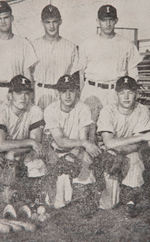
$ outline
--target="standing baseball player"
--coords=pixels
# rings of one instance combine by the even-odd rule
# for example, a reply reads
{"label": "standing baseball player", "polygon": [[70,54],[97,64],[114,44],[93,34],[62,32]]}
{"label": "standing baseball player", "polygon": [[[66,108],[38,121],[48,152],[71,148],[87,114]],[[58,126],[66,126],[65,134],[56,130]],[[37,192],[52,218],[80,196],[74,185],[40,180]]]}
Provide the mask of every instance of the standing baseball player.
{"label": "standing baseball player", "polygon": [[45,33],[41,38],[35,40],[33,44],[34,44],[35,50],[38,57],[39,62],[37,64],[35,68],[34,76],[35,84],[35,100],[38,105],[43,108],[47,106],[52,102],[57,99],[58,93],[54,90],[49,90],[49,84],[53,85],[57,83],[58,79],[65,74],[69,74],[74,73],[77,69],[78,57],[77,48],[74,44],[67,40],[61,37],[59,33],[59,29],[62,22],[61,15],[59,11],[55,6],[51,5],[47,5],[42,11],[41,18]]}
{"label": "standing baseball player", "polygon": [[[144,169],[143,161],[141,159],[138,152],[143,142],[149,143],[150,139],[150,117],[148,108],[140,103],[136,102],[137,89],[138,87],[136,81],[132,78],[128,76],[124,76],[117,81],[115,90],[116,90],[118,100],[118,104],[111,104],[104,107],[101,111],[97,125],[99,126],[97,131],[101,133],[103,140],[104,144],[108,149],[112,149],[117,151],[122,152],[127,155],[129,164],[129,169],[127,174],[122,182],[122,187],[125,192],[124,198],[129,207],[132,204],[134,207],[138,201],[137,198],[141,192],[141,188],[144,183],[143,176],[142,176]],[[119,201],[119,197],[120,189],[119,184],[117,180],[106,173],[105,172],[106,188],[102,194],[100,201],[100,208],[106,209],[111,208],[116,205]]]}
{"label": "standing baseball player", "polygon": [[12,33],[12,25],[14,18],[12,14],[12,10],[11,8],[6,1],[0,1],[0,67],[1,65],[0,72],[0,103],[4,100],[6,99],[8,92],[8,83],[11,78],[16,75],[21,74],[22,74],[30,78],[30,72],[31,68],[35,63],[37,60],[35,53],[29,41],[24,38],[18,36]]}
{"label": "standing baseball player", "polygon": [[[79,95],[80,91],[79,80],[76,79],[77,75],[63,75],[58,81],[56,85],[53,85],[53,88],[57,89],[59,93],[59,100],[51,104],[45,109],[44,114],[44,119],[46,123],[46,129],[49,129],[54,141],[52,144],[52,146],[59,157],[61,157],[70,152],[75,152],[75,155],[78,156],[77,150],[82,147],[84,148],[84,156],[82,159],[82,168],[80,173],[78,177],[73,180],[74,183],[79,183],[84,184],[93,183],[95,180],[91,172],[88,168],[91,162],[91,157],[96,157],[99,153],[99,148],[95,144],[88,142],[88,137],[89,127],[92,122],[91,118],[91,114],[89,109],[87,105],[79,101]],[[69,175],[65,174],[61,174],[58,178],[56,186],[56,199],[54,204],[55,208],[59,208],[65,206],[66,202],[70,202],[72,195],[72,188],[70,182]]]}
{"label": "standing baseball player", "polygon": [[136,79],[138,75],[137,69],[137,65],[141,60],[138,52],[134,44],[125,39],[115,32],[114,28],[118,21],[116,8],[110,5],[104,5],[98,10],[97,21],[100,27],[101,32],[92,38],[87,40],[79,47],[80,53],[80,62],[82,69],[81,73],[83,74],[84,78],[81,79],[81,88],[83,87],[81,96],[82,100],[87,100],[85,99],[91,96],[96,96],[100,101],[102,106],[116,101],[115,89],[115,85],[118,78],[125,75],[128,75]]}

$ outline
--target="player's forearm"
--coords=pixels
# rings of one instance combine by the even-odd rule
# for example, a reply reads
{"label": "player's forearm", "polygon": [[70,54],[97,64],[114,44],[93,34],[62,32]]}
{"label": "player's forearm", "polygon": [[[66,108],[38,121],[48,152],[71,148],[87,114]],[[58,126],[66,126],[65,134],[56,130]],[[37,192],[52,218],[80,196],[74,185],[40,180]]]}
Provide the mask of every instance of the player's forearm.
{"label": "player's forearm", "polygon": [[27,140],[6,140],[2,142],[1,141],[0,148],[0,152],[3,152],[12,150],[22,148],[32,148],[32,144],[33,140],[29,139],[25,139]]}
{"label": "player's forearm", "polygon": [[96,125],[97,124],[93,123],[90,125],[89,132],[89,140],[90,142],[94,142],[95,144],[96,140]]}
{"label": "player's forearm", "polygon": [[15,157],[16,156],[21,156],[19,155],[27,153],[31,151],[31,147],[27,147],[29,148],[20,148],[10,150],[13,151]]}
{"label": "player's forearm", "polygon": [[106,139],[108,140],[103,139],[105,146],[110,149],[114,149],[118,147],[122,147],[123,150],[123,146],[126,146],[136,144],[140,142],[145,141],[144,139],[144,135],[142,133],[141,135],[129,137],[118,138],[114,137],[116,138]]}
{"label": "player's forearm", "polygon": [[137,152],[139,148],[139,143],[135,144],[127,145],[123,146],[119,146],[114,148],[116,151],[121,152],[126,155],[134,152]]}
{"label": "player's forearm", "polygon": [[57,145],[61,148],[70,148],[79,147],[83,146],[83,141],[74,139],[69,139],[65,137],[61,138],[55,138],[55,141]]}
{"label": "player's forearm", "polygon": [[82,91],[83,88],[85,83],[84,80],[84,71],[82,69],[80,72],[80,90]]}

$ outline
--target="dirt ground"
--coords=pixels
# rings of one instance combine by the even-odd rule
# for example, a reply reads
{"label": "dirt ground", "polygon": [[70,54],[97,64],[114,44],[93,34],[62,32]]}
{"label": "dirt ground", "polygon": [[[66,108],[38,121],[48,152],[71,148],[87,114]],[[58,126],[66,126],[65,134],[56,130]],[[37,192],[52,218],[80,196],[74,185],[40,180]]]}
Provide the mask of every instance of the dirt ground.
{"label": "dirt ground", "polygon": [[6,235],[0,235],[0,241],[5,242],[80,242],[106,242],[150,242],[150,209],[147,209],[134,218],[129,217],[124,206],[120,206],[114,209],[106,210],[97,209],[96,211],[95,208],[91,214],[87,214],[83,212],[79,205],[79,203],[77,200],[66,207],[57,210],[52,208],[47,208],[48,218],[45,222],[37,224],[37,228],[34,233],[24,232],[18,232],[16,233],[12,232]]}
{"label": "dirt ground", "polygon": [[71,206],[62,210],[55,211],[51,211],[48,221],[44,223],[37,229],[35,233],[19,232],[21,233],[11,233],[7,235],[3,236],[1,235],[0,241],[7,242],[42,242],[64,242],[62,241],[71,242],[79,242],[77,241],[86,242],[96,242],[100,241],[105,242],[105,241],[118,242],[146,242],[150,241],[150,220],[149,218],[150,214],[150,210],[140,216],[136,218],[129,218],[125,215],[124,208],[120,208],[112,210],[106,211],[98,211],[95,215],[90,218],[83,218],[79,217],[74,206]]}

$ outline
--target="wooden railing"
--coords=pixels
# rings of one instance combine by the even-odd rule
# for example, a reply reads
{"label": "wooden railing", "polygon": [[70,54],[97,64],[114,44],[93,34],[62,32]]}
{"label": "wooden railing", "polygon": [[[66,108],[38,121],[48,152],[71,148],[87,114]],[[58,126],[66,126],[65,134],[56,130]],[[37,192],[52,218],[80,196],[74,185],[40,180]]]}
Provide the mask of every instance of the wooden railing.
{"label": "wooden railing", "polygon": [[149,106],[150,108],[150,51],[149,53],[145,53],[145,56],[143,56],[143,60],[140,64],[139,62],[138,69],[139,75],[138,84],[140,85],[139,98],[138,97],[139,101],[140,102],[144,104]]}

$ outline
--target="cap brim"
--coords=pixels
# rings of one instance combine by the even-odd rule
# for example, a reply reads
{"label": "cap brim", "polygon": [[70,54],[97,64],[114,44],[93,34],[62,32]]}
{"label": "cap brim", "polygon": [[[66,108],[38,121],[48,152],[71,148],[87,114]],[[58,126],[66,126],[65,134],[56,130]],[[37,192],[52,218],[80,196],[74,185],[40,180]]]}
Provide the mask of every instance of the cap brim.
{"label": "cap brim", "polygon": [[134,87],[132,88],[128,86],[123,86],[121,87],[116,87],[115,91],[116,90],[118,92],[120,92],[124,90],[130,90],[134,92],[136,92],[138,89],[138,87]]}
{"label": "cap brim", "polygon": [[57,84],[53,84],[55,85],[50,85],[48,86],[52,89],[58,89],[59,88]]}
{"label": "cap brim", "polygon": [[105,14],[107,15],[99,16],[100,21],[101,20],[104,20],[105,18],[109,18],[114,20],[117,19],[117,16],[113,15]]}
{"label": "cap brim", "polygon": [[56,85],[52,85],[51,88],[54,89],[55,89],[59,91],[64,91],[70,89],[74,90],[80,88],[76,85],[72,85],[74,84],[69,85],[71,84],[67,85],[62,85],[54,84]]}
{"label": "cap brim", "polygon": [[33,88],[9,88],[9,92],[13,92],[12,91],[17,92],[20,93],[18,92],[24,91],[33,92]]}

